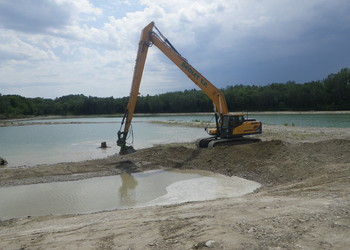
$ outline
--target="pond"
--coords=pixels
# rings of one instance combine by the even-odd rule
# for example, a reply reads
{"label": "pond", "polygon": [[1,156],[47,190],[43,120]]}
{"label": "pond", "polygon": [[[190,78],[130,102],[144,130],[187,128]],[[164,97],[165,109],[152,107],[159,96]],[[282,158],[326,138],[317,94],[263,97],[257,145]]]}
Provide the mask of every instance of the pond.
{"label": "pond", "polygon": [[251,192],[260,187],[260,184],[255,182],[236,177],[228,177],[205,171],[154,170],[140,173],[103,177],[99,177],[75,181],[47,183],[6,187],[0,188],[0,220],[30,216],[70,214],[82,214],[102,211],[137,207],[172,204],[193,201],[213,200],[219,198],[237,197]]}

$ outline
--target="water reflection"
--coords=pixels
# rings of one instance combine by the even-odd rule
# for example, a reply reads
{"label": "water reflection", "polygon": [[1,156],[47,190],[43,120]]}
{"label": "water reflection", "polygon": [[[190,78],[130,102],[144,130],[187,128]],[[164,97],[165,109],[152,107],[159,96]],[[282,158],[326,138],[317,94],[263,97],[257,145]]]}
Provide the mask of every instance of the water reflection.
{"label": "water reflection", "polygon": [[121,187],[119,188],[120,202],[122,206],[134,206],[136,203],[136,193],[135,189],[138,183],[132,174],[126,173],[127,174],[122,174],[120,175],[121,179]]}

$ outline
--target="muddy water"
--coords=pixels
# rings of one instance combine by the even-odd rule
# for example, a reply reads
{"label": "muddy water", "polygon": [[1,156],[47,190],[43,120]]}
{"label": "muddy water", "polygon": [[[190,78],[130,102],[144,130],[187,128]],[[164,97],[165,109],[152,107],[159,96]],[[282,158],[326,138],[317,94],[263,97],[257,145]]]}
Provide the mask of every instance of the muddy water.
{"label": "muddy water", "polygon": [[141,173],[113,176],[93,178],[76,181],[48,183],[18,186],[0,188],[0,219],[3,220],[13,218],[54,214],[79,214],[118,209],[146,206],[160,205],[193,201],[207,200],[225,197],[237,197],[253,191],[261,185],[255,182],[236,177],[227,177],[215,174],[205,171],[172,171],[156,170]]}

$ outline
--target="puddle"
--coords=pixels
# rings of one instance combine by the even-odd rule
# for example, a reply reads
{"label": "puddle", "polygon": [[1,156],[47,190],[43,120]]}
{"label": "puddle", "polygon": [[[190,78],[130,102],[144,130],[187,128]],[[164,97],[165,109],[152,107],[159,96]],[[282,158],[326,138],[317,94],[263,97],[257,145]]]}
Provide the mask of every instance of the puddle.
{"label": "puddle", "polygon": [[251,192],[260,187],[260,184],[255,182],[236,177],[228,177],[204,171],[153,170],[140,173],[103,177],[93,178],[75,181],[47,183],[18,186],[0,188],[0,220],[30,216],[37,216],[53,214],[81,214],[118,209],[179,203],[191,201],[197,201],[208,200],[227,197],[237,197]]}

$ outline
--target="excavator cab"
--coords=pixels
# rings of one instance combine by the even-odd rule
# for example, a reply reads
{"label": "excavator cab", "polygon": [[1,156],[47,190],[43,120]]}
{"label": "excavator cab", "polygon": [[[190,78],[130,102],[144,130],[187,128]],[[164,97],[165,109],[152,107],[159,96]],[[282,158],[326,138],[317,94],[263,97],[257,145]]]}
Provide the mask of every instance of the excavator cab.
{"label": "excavator cab", "polygon": [[221,137],[225,138],[232,137],[233,135],[233,129],[239,126],[244,123],[245,119],[244,120],[244,115],[236,114],[238,115],[227,114],[229,115],[224,115],[222,119],[222,125],[220,129],[220,133]]}
{"label": "excavator cab", "polygon": [[222,118],[218,118],[216,124],[217,124],[216,128],[211,128],[208,130],[208,134],[214,136],[222,138],[236,138],[241,137],[245,135],[258,134],[262,133],[262,126],[261,122],[257,121],[254,119],[246,119],[243,113],[231,113],[220,116]]}
{"label": "excavator cab", "polygon": [[216,128],[209,128],[207,131],[211,137],[199,139],[196,142],[196,147],[201,148],[214,147],[222,145],[237,145],[258,142],[261,140],[257,138],[247,138],[242,136],[256,134],[262,133],[262,123],[253,119],[246,119],[243,113],[231,113],[219,116],[217,116],[216,123]]}

